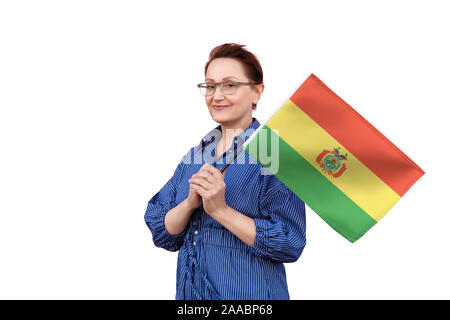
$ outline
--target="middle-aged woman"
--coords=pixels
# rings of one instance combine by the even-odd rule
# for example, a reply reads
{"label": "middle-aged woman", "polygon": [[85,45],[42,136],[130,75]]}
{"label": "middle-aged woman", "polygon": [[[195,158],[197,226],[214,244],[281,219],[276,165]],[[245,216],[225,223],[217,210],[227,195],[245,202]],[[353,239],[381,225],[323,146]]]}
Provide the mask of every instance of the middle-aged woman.
{"label": "middle-aged woman", "polygon": [[179,251],[177,264],[176,299],[289,299],[284,262],[296,262],[306,245],[305,228],[305,203],[259,163],[251,159],[243,150],[222,175],[220,169],[259,126],[258,120],[252,116],[264,89],[262,69],[257,58],[242,45],[227,43],[213,49],[205,66],[205,83],[198,85],[205,99],[208,110],[213,120],[220,124],[203,138],[198,145],[191,148],[178,165],[171,179],[149,200],[144,219],[151,231],[155,245],[170,251]]}

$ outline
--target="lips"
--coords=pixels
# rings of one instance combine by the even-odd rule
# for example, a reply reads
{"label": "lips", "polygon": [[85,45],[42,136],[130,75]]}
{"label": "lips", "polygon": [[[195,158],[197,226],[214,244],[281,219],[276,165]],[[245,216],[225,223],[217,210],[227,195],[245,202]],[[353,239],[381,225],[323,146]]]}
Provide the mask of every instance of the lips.
{"label": "lips", "polygon": [[221,110],[226,108],[229,106],[223,105],[213,105],[213,109],[217,110]]}

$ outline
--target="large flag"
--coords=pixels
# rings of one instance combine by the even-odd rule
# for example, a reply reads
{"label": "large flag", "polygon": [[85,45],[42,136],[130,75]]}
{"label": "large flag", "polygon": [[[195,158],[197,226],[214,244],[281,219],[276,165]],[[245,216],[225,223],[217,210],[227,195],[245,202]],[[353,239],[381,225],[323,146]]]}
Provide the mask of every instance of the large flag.
{"label": "large flag", "polygon": [[383,217],[424,173],[422,169],[349,105],[333,92],[312,73],[295,92],[243,145],[244,150],[271,172],[335,230],[351,242],[355,242]]}

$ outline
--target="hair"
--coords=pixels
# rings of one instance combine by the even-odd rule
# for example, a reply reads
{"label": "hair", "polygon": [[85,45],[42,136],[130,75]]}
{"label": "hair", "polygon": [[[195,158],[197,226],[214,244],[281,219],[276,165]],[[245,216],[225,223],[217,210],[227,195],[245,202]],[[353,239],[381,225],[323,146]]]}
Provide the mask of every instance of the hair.
{"label": "hair", "polygon": [[[226,43],[216,47],[211,51],[209,55],[209,59],[205,66],[205,77],[209,64],[215,59],[224,57],[233,58],[241,62],[243,66],[245,75],[249,78],[250,82],[257,84],[263,83],[263,72],[259,61],[257,57],[252,53],[245,48],[244,49],[245,45],[234,43]],[[251,108],[256,111],[257,104],[253,103]]]}

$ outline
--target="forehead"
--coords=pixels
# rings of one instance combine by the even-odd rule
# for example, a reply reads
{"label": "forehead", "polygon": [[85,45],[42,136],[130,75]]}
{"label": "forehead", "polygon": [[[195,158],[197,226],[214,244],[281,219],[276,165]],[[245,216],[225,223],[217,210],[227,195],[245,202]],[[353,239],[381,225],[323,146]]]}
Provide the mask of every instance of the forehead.
{"label": "forehead", "polygon": [[209,65],[205,76],[205,80],[210,81],[235,80],[245,80],[246,78],[241,62],[235,59],[229,58],[217,58],[212,61]]}

